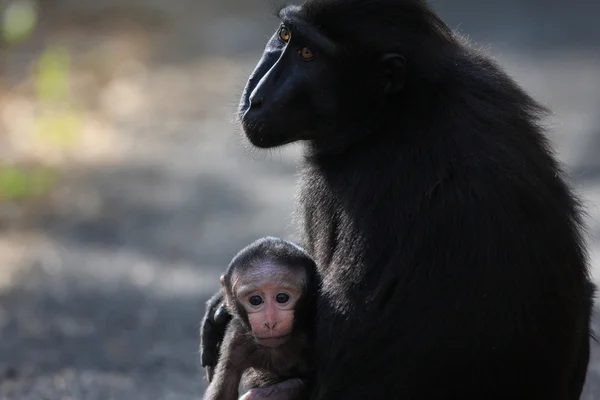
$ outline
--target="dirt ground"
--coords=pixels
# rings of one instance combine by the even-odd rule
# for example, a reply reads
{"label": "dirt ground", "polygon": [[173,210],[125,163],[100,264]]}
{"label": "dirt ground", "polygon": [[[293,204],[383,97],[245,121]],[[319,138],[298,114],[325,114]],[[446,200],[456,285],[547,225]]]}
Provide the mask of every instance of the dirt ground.
{"label": "dirt ground", "polygon": [[[219,274],[238,248],[265,234],[294,238],[292,214],[298,147],[260,154],[247,148],[232,117],[240,91],[276,21],[270,17],[267,0],[89,0],[40,0],[40,23],[30,40],[8,49],[0,47],[0,161],[49,164],[61,172],[59,181],[48,195],[38,200],[0,202],[0,399],[162,400],[200,398],[205,382],[199,363],[197,334],[206,299],[217,287]],[[452,25],[489,49],[518,81],[557,113],[549,120],[550,136],[587,205],[592,267],[595,279],[600,282],[598,236],[600,232],[600,28],[593,20],[600,10],[598,1],[580,2],[577,10],[559,1],[489,1],[459,0],[451,2],[437,1],[434,5]],[[39,99],[33,67],[45,48],[69,55],[68,96],[60,106],[78,128],[78,137],[55,144],[33,134],[33,121],[50,106]],[[600,399],[600,351],[595,345],[584,399]]]}

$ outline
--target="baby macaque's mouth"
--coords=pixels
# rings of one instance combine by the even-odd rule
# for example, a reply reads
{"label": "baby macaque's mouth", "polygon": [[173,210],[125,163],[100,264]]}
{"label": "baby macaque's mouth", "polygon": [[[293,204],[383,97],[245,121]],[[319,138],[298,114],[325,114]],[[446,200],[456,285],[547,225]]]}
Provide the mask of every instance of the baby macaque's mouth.
{"label": "baby macaque's mouth", "polygon": [[282,336],[276,337],[260,338],[256,338],[257,342],[262,346],[274,348],[279,346],[287,342],[291,335],[292,334],[287,334]]}

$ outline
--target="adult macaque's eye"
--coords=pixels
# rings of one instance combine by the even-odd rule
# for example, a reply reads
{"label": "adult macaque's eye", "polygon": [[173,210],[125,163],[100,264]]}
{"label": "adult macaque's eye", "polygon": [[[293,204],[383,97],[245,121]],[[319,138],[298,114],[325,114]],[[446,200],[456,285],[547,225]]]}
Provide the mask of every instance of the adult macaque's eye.
{"label": "adult macaque's eye", "polygon": [[280,30],[279,35],[282,41],[287,42],[290,40],[291,36],[291,35],[288,29],[284,27],[283,26]]}
{"label": "adult macaque's eye", "polygon": [[250,305],[254,306],[255,307],[260,305],[263,303],[263,299],[258,295],[254,295],[250,297],[249,300]]}
{"label": "adult macaque's eye", "polygon": [[284,293],[279,293],[278,295],[277,293],[276,299],[277,303],[284,304],[288,302],[290,298],[290,297],[288,294]]}
{"label": "adult macaque's eye", "polygon": [[307,61],[312,59],[314,56],[314,54],[309,48],[305,47],[300,50],[300,55],[303,59]]}

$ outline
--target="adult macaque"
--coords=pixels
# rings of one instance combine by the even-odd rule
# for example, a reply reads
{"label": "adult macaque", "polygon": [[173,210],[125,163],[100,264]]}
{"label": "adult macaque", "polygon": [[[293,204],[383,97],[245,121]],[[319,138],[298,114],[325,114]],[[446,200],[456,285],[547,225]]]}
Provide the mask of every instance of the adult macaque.
{"label": "adult macaque", "polygon": [[304,394],[304,380],[309,379],[312,335],[310,331],[314,317],[314,296],[316,289],[314,279],[316,267],[313,261],[304,250],[289,242],[279,239],[268,237],[257,241],[242,250],[234,257],[221,281],[227,311],[232,318],[226,329],[214,375],[209,371],[210,384],[204,396],[204,400],[237,400],[239,385],[243,378],[244,388],[261,388],[279,383],[273,390],[265,387],[264,391],[274,390],[290,392],[285,397],[292,399]]}
{"label": "adult macaque", "polygon": [[[297,142],[305,147],[297,203],[297,219],[302,230],[302,243],[318,267],[319,286],[314,341],[315,372],[308,388],[310,400],[390,399],[415,400],[459,399],[464,400],[578,400],[582,394],[590,355],[590,319],[595,289],[590,277],[581,205],[551,147],[544,128],[547,111],[484,52],[450,29],[424,0],[307,0],[303,5],[282,8],[279,23],[245,89],[240,102],[239,115],[244,134],[253,147],[269,149]],[[216,348],[206,347],[202,358],[209,361]],[[219,326],[212,313],[205,318]]]}

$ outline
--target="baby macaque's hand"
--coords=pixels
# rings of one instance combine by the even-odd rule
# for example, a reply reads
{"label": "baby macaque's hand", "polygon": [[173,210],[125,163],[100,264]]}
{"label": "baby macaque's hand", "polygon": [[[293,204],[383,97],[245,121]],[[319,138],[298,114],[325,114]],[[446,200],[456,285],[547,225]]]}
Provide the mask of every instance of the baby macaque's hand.
{"label": "baby macaque's hand", "polygon": [[305,387],[304,382],[300,379],[290,379],[268,387],[251,389],[238,400],[301,400],[306,398]]}

